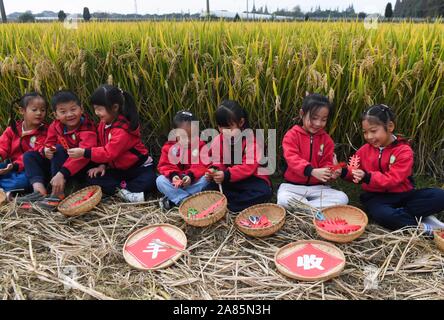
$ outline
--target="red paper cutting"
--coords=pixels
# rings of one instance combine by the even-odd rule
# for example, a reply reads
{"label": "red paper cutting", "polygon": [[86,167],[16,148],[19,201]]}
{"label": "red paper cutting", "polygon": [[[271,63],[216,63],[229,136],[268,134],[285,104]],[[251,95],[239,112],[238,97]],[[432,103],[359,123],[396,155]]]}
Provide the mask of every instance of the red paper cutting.
{"label": "red paper cutting", "polygon": [[173,185],[176,189],[183,185],[183,181],[182,179],[178,179],[173,182],[172,183]]}
{"label": "red paper cutting", "polygon": [[335,219],[330,219],[319,221],[321,220],[317,220],[316,223],[318,226],[328,232],[338,234],[346,234],[357,231],[362,227],[358,225],[350,225],[345,219],[337,218],[333,218]]}
{"label": "red paper cutting", "polygon": [[343,262],[343,260],[333,256],[315,247],[310,243],[305,245],[300,249],[295,251],[286,257],[277,260],[278,263],[284,266],[294,274],[304,277],[319,277],[329,273]]}
{"label": "red paper cutting", "polygon": [[359,169],[360,165],[360,158],[359,156],[355,154],[356,155],[351,156],[349,160],[348,168],[350,171],[353,170]]}
{"label": "red paper cutting", "polygon": [[61,136],[59,136],[57,137],[58,141],[65,150],[68,150],[69,148],[69,146],[65,138]]}
{"label": "red paper cutting", "polygon": [[142,265],[146,268],[153,268],[165,262],[173,257],[177,254],[177,250],[164,246],[163,246],[155,241],[157,240],[163,243],[183,249],[185,248],[183,244],[179,242],[165,232],[162,227],[157,227],[154,231],[140,239],[131,245],[127,245],[125,249]]}
{"label": "red paper cutting", "polygon": [[220,199],[205,210],[193,216],[193,218],[203,218],[211,214],[212,213],[219,207],[223,204],[224,200],[224,198],[222,198]]}
{"label": "red paper cutting", "polygon": [[95,193],[94,189],[93,191],[91,191],[87,194],[81,199],[73,203],[71,206],[72,207],[79,205],[82,203],[83,203],[91,198]]}
{"label": "red paper cutting", "polygon": [[330,171],[337,171],[335,170],[341,169],[347,167],[347,164],[345,162],[341,162],[336,165],[333,165],[329,166]]}

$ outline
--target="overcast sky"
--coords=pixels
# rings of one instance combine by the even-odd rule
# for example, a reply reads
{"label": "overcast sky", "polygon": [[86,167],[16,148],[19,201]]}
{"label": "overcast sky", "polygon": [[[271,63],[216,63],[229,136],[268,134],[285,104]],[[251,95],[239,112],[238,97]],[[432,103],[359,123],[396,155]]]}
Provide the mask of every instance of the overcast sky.
{"label": "overcast sky", "polygon": [[[36,13],[46,10],[58,12],[60,10],[71,13],[79,13],[83,12],[83,7],[88,7],[91,12],[102,11],[100,12],[134,13],[135,9],[134,0],[80,0],[76,1],[70,0],[4,0],[6,10],[7,14],[17,11],[21,12],[29,10]],[[363,11],[369,13],[383,13],[388,0],[314,0],[310,1],[290,0],[255,0],[256,8],[267,5],[269,11],[274,11],[277,7],[290,9],[297,5],[299,5],[303,11],[310,11],[311,8],[319,5],[324,9],[334,9],[338,7],[341,10],[345,8],[350,4],[353,4],[356,12]],[[206,0],[137,0],[138,14],[152,13],[188,12],[195,13],[205,9],[206,4]],[[210,10],[227,10],[237,12],[246,10],[246,0],[210,0]],[[248,0],[250,11],[253,4],[253,0]],[[391,1],[394,6],[395,0]]]}

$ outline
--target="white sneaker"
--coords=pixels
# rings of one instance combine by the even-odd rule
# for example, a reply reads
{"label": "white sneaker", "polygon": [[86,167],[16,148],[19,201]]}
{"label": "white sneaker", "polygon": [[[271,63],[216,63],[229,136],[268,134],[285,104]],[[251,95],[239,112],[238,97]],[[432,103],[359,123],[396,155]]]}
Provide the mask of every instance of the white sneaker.
{"label": "white sneaker", "polygon": [[133,202],[131,203],[138,202],[142,202],[145,200],[143,192],[135,193],[136,192],[131,192],[125,189],[120,189],[116,195],[118,196],[127,202]]}
{"label": "white sneaker", "polygon": [[439,219],[432,215],[430,216],[425,217],[421,220],[425,223],[431,226],[432,228],[437,229],[444,229],[444,222],[440,221]]}

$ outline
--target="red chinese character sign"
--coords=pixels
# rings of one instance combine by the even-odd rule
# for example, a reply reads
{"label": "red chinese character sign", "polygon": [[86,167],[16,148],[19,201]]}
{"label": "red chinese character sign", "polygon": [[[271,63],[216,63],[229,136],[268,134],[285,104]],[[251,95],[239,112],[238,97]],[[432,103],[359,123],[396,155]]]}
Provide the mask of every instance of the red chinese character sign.
{"label": "red chinese character sign", "polygon": [[280,272],[289,277],[300,280],[309,281],[315,281],[326,280],[339,275],[345,265],[345,258],[342,252],[335,246],[326,242],[313,240],[314,241],[300,241],[289,244],[278,250],[275,257],[275,262],[277,267]]}
{"label": "red chinese character sign", "polygon": [[186,247],[187,240],[185,234],[178,228],[174,226],[166,224],[156,225],[146,227],[137,231],[130,236],[126,242],[123,251],[124,257],[128,264],[140,270],[150,270],[164,268],[169,266],[179,259]]}

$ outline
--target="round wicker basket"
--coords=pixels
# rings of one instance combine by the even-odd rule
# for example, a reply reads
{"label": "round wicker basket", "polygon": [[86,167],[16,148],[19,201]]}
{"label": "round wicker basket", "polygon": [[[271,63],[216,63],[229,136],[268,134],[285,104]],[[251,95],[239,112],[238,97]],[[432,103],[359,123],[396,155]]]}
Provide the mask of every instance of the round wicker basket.
{"label": "round wicker basket", "polygon": [[[286,211],[283,207],[276,204],[270,203],[261,204],[255,205],[244,210],[236,217],[235,222],[237,228],[242,232],[250,236],[255,237],[264,237],[269,236],[275,233],[280,229],[281,229],[285,222],[285,217]],[[272,226],[267,227],[263,228],[250,228],[243,225],[239,222],[245,219],[247,220],[252,215],[260,216],[264,215],[272,222]]]}
{"label": "round wicker basket", "polygon": [[148,268],[144,266],[125,249],[130,245],[154,231],[156,228],[160,227],[170,236],[180,243],[186,248],[187,244],[187,240],[186,236],[182,230],[177,227],[170,224],[156,224],[154,225],[146,226],[132,233],[127,239],[123,247],[123,255],[125,260],[129,265],[138,270],[144,271],[149,270],[156,270],[166,268],[173,264],[182,256],[185,249],[182,251],[178,251],[176,255],[164,262],[152,268]]}
{"label": "round wicker basket", "polygon": [[[66,198],[59,204],[58,209],[59,212],[68,217],[73,217],[82,215],[88,212],[92,209],[101,201],[102,195],[102,191],[100,186],[89,186],[74,193]],[[72,205],[81,200],[92,191],[95,193],[88,199],[77,205]]]}
{"label": "round wicker basket", "polygon": [[[179,212],[180,214],[187,224],[198,227],[205,227],[215,223],[224,217],[227,211],[227,198],[222,193],[215,191],[206,191],[195,194],[183,201],[179,207]],[[219,201],[222,197],[224,198],[223,203],[217,208],[216,208],[214,213],[202,218],[198,218],[188,217],[188,208],[194,208],[200,212],[212,206],[215,202]]]}
{"label": "round wicker basket", "polygon": [[435,230],[434,233],[434,239],[435,243],[440,250],[444,252],[444,239],[443,234],[444,236],[444,230]]}
{"label": "round wicker basket", "polygon": [[323,209],[322,212],[326,219],[330,219],[339,218],[346,220],[348,224],[353,225],[357,225],[361,226],[359,230],[345,234],[337,234],[329,232],[319,227],[316,222],[315,218],[313,219],[313,223],[319,236],[327,240],[339,243],[347,243],[352,241],[358,238],[363,234],[368,223],[368,219],[366,214],[360,209],[356,207],[348,205],[337,205],[339,206],[334,206]]}
{"label": "round wicker basket", "polygon": [[[290,278],[305,281],[324,281],[332,278],[337,276],[341,273],[345,266],[345,257],[342,251],[334,245],[327,242],[316,240],[301,240],[286,245],[278,250],[275,255],[274,261],[279,272]],[[299,250],[307,244],[310,244],[320,250],[321,250],[330,255],[341,260],[341,263],[331,270],[319,276],[313,277],[303,276],[299,274],[293,272],[286,267],[282,264],[278,262],[279,259],[284,258],[288,256],[294,252]]]}

